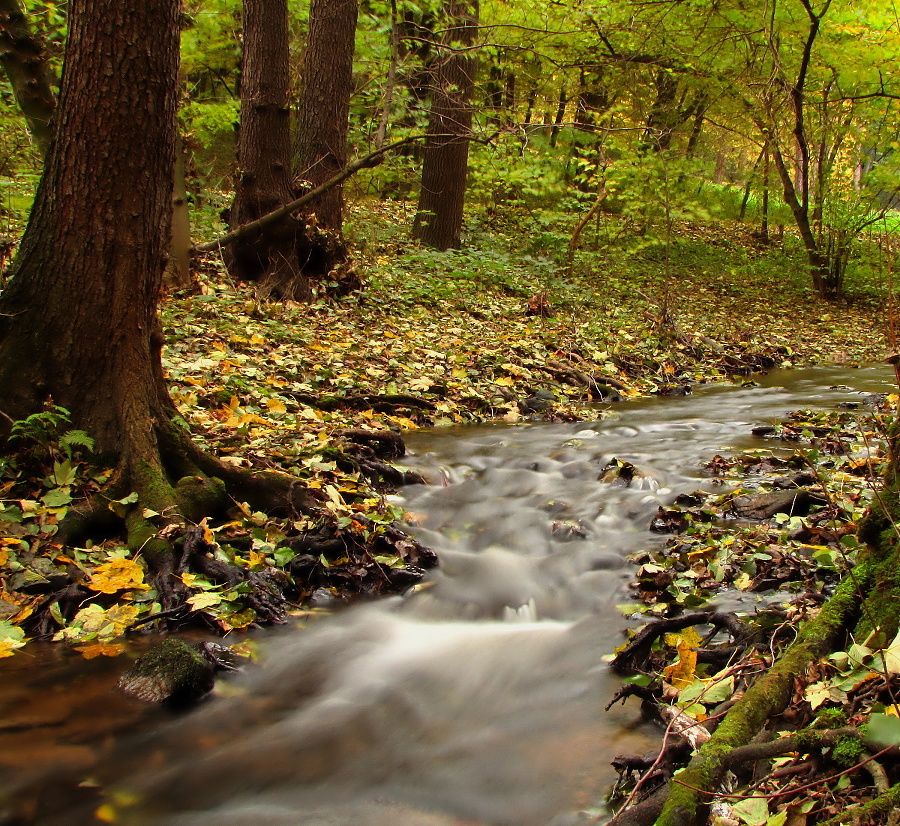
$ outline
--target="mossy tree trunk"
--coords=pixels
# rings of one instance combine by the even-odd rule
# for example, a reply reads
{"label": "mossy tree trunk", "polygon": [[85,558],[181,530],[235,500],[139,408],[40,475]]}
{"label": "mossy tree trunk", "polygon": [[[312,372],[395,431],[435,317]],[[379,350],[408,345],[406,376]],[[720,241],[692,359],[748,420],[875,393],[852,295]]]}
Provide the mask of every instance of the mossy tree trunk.
{"label": "mossy tree trunk", "polygon": [[875,500],[860,525],[859,537],[866,543],[867,549],[865,555],[876,567],[874,586],[867,592],[860,621],[856,631],[857,638],[862,641],[875,629],[883,641],[888,644],[900,629],[900,543],[900,421],[895,419],[889,433],[889,461],[883,488],[877,492]]}
{"label": "mossy tree trunk", "polygon": [[[0,409],[5,423],[40,411],[48,399],[70,411],[73,425],[88,432],[113,476],[96,501],[72,509],[73,519],[62,523],[59,535],[96,517],[110,517],[106,502],[134,491],[140,498],[124,517],[130,545],[141,552],[156,576],[162,602],[171,598],[175,549],[170,542],[187,515],[198,520],[204,510],[225,499],[225,485],[245,485],[262,498],[281,484],[259,476],[243,476],[200,451],[176,422],[176,412],[165,385],[161,362],[162,335],[156,309],[167,254],[175,147],[175,112],[179,54],[180,0],[73,0],[69,16],[69,35],[54,135],[27,229],[11,271],[11,281],[0,298]],[[305,505],[303,490],[293,491],[288,480],[280,486],[296,507]]]}

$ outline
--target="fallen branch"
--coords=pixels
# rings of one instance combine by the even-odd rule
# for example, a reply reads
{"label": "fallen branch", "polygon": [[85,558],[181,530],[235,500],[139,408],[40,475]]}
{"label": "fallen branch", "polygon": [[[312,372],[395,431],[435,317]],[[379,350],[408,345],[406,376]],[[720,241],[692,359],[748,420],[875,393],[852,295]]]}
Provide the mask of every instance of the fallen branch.
{"label": "fallen branch", "polygon": [[654,620],[640,630],[616,656],[612,662],[613,668],[618,671],[628,671],[641,669],[649,656],[653,643],[664,634],[697,625],[712,625],[719,629],[726,629],[736,640],[744,636],[747,630],[743,623],[732,613],[707,611],[687,614],[677,617]]}
{"label": "fallen branch", "polygon": [[252,234],[277,221],[310,202],[364,168],[370,168],[378,165],[383,161],[385,153],[420,139],[431,137],[430,135],[420,135],[406,138],[376,150],[354,161],[338,173],[319,186],[311,190],[302,196],[212,241],[196,245],[192,251],[199,252],[212,251]]}
{"label": "fallen branch", "polygon": [[878,822],[879,818],[890,815],[900,807],[900,784],[896,784],[885,792],[864,804],[853,807],[849,807],[844,811],[824,822],[819,826],[842,826],[842,824],[854,824],[870,822]]}

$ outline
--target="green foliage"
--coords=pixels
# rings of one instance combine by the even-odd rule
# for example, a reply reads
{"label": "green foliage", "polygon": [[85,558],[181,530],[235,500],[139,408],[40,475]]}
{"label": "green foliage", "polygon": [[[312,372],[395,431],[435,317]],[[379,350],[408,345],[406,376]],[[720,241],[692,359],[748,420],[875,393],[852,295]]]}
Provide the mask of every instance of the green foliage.
{"label": "green foliage", "polygon": [[239,101],[230,99],[205,102],[191,102],[182,107],[180,115],[185,135],[185,141],[191,157],[193,177],[197,179],[201,187],[215,190],[230,185],[229,176],[234,167],[234,157],[236,142],[236,130],[239,119]]}
{"label": "green foliage", "polygon": [[30,415],[26,419],[13,423],[10,432],[10,441],[14,442],[35,443],[40,447],[49,450],[52,444],[58,441],[62,427],[70,422],[69,412],[65,409],[49,402],[41,412]]}
{"label": "green foliage", "polygon": [[831,753],[832,758],[837,765],[843,768],[848,768],[860,762],[865,752],[865,746],[857,737],[842,737],[834,746]]}

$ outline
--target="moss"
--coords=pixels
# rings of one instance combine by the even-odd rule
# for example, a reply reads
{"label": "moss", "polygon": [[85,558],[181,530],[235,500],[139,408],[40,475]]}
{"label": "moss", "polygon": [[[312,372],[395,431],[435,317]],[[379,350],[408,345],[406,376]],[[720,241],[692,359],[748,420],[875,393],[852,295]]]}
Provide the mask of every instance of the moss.
{"label": "moss", "polygon": [[855,569],[853,578],[846,577],[816,617],[806,623],[795,641],[763,676],[747,690],[743,696],[730,710],[711,738],[701,748],[675,782],[670,783],[670,794],[656,826],[685,826],[696,822],[699,809],[705,805],[703,792],[716,787],[725,771],[725,759],[732,750],[748,743],[772,715],[784,709],[790,699],[795,677],[809,663],[829,650],[835,636],[855,613],[859,605],[857,587],[870,582],[875,566],[863,564]]}
{"label": "moss", "polygon": [[176,705],[185,705],[194,703],[210,692],[214,682],[214,667],[202,653],[181,639],[168,638],[152,648],[135,662],[118,680],[117,687],[128,695],[147,702],[165,702]]}
{"label": "moss", "polygon": [[829,820],[823,822],[820,826],[839,826],[839,824],[850,823],[860,824],[870,822],[879,822],[880,818],[890,815],[900,804],[900,784],[897,784],[884,793],[862,805],[848,808]]}
{"label": "moss", "polygon": [[198,522],[204,517],[223,507],[228,500],[225,483],[221,479],[195,475],[180,478],[175,487],[175,495],[180,513],[191,522]]}
{"label": "moss", "polygon": [[816,716],[814,721],[812,727],[818,730],[825,730],[839,728],[847,724],[848,718],[843,709],[831,708],[829,709],[821,709]]}
{"label": "moss", "polygon": [[834,746],[832,752],[832,758],[837,765],[843,768],[848,768],[860,762],[865,750],[864,745],[860,742],[858,738],[843,737]]}

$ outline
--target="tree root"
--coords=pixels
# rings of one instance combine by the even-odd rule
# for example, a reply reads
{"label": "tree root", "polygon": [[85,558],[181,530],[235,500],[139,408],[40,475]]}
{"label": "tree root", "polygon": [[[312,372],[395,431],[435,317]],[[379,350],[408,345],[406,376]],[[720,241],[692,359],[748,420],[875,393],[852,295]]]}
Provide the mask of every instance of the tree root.
{"label": "tree root", "polygon": [[[747,745],[770,717],[781,712],[787,705],[792,695],[794,679],[806,665],[831,650],[835,638],[857,612],[860,604],[859,589],[864,590],[873,578],[873,565],[865,564],[855,568],[853,577],[846,577],[816,617],[804,625],[796,639],[761,678],[754,683],[730,710],[713,735],[700,749],[683,772],[670,783],[670,792],[662,812],[656,822],[657,826],[694,826],[705,813],[706,805],[705,795],[715,791],[730,766],[731,756],[736,750]],[[763,749],[770,744],[754,744],[754,749]]]}
{"label": "tree root", "polygon": [[[242,606],[239,612],[230,614],[245,624],[280,624],[286,621],[289,604],[299,604],[319,591],[327,599],[398,592],[422,579],[425,568],[438,564],[435,554],[393,527],[372,522],[363,513],[353,514],[353,527],[340,528],[333,513],[323,506],[323,494],[286,473],[250,470],[227,465],[198,448],[181,429],[170,423],[158,427],[159,456],[155,459],[124,457],[104,489],[85,502],[75,505],[58,527],[55,539],[71,547],[83,539],[109,539],[123,533],[133,554],[142,558],[148,570],[146,579],[157,592],[155,617],[169,629],[198,621],[219,632],[218,614],[186,605],[192,593],[183,576],[191,573],[220,588],[223,598]],[[294,558],[274,569],[270,560],[263,571],[229,563],[205,526],[206,517],[221,518],[237,507],[286,521],[279,547],[295,551]],[[86,603],[102,596],[83,587],[83,572],[71,565],[69,586],[63,573],[26,623],[34,637],[51,637],[57,632],[61,619],[68,623]],[[348,431],[348,443],[366,456],[358,468],[399,484],[414,481],[376,456],[394,457],[406,451],[397,433],[364,434]],[[246,555],[253,549],[250,534],[227,543]],[[303,533],[289,526],[300,519],[318,526]]]}
{"label": "tree root", "polygon": [[[830,730],[806,729],[789,736],[765,742],[754,742],[734,749],[723,756],[722,761],[723,771],[735,770],[744,765],[774,758],[795,752],[810,753],[832,746],[843,738],[861,738],[860,729],[850,727]],[[607,826],[649,826],[660,817],[665,802],[669,797],[671,788],[654,789],[650,797],[619,812],[608,822]],[[653,754],[638,758],[617,757],[613,764],[617,771],[633,771],[659,762]],[[670,783],[685,783],[683,773]],[[668,764],[670,774],[673,767],[671,759]]]}
{"label": "tree root", "polygon": [[747,640],[748,628],[732,613],[707,611],[691,613],[672,618],[662,618],[651,622],[639,631],[617,655],[612,662],[613,668],[618,671],[626,672],[643,669],[649,658],[653,643],[664,634],[697,625],[712,625],[719,629],[726,629],[735,640]]}

